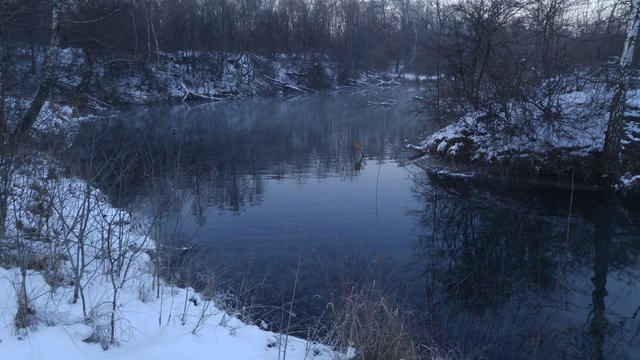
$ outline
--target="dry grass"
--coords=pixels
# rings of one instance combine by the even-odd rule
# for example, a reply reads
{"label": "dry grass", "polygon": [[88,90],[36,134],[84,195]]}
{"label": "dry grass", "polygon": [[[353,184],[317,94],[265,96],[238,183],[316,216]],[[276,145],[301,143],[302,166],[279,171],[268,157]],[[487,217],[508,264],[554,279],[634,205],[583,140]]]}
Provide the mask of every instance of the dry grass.
{"label": "dry grass", "polygon": [[411,325],[414,321],[411,314],[400,310],[383,292],[373,285],[362,289],[355,289],[346,297],[340,307],[334,311],[334,317],[332,333],[338,346],[343,349],[355,348],[355,360],[407,360],[419,358],[417,348],[410,331]]}

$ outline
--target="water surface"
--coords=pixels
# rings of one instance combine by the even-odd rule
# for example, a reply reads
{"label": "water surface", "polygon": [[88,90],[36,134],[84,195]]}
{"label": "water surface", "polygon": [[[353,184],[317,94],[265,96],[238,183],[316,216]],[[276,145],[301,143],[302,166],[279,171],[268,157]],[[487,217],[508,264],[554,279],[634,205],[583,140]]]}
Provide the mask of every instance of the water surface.
{"label": "water surface", "polygon": [[[132,109],[120,118],[84,124],[72,149],[72,163],[93,165],[92,180],[113,196],[115,202],[152,214],[163,214],[155,235],[162,241],[192,250],[174,252],[171,261],[182,282],[187,275],[203,289],[210,285],[230,291],[247,304],[255,305],[246,312],[265,321],[272,329],[283,329],[288,319],[289,302],[293,300],[292,330],[302,335],[332,303],[356,287],[373,281],[396,296],[406,310],[415,310],[416,338],[461,348],[466,353],[479,352],[489,358],[640,358],[640,239],[638,202],[597,194],[568,192],[549,189],[522,188],[434,176],[407,160],[406,139],[415,140],[421,132],[423,118],[411,115],[413,95],[423,95],[425,89],[403,87],[353,92],[329,92],[301,98],[259,98],[226,103]],[[388,107],[372,106],[371,101],[393,105]]]}

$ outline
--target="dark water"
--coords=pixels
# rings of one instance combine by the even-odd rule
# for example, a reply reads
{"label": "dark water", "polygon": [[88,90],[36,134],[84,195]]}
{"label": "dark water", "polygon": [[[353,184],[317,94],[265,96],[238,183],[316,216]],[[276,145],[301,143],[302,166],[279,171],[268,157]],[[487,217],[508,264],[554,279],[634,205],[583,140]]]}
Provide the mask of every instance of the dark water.
{"label": "dark water", "polygon": [[[420,122],[410,115],[411,99],[425,90],[404,87],[395,89],[326,93],[298,99],[266,98],[191,107],[182,106],[135,109],[116,119],[83,125],[68,158],[75,169],[112,195],[116,203],[160,216],[156,237],[193,250],[172,255],[172,264],[183,269],[172,273],[190,276],[203,290],[208,283],[231,292],[245,304],[255,304],[245,313],[266,320],[272,329],[282,328],[293,298],[293,330],[304,335],[306,327],[326,311],[328,305],[358,286],[375,281],[409,310],[415,310],[416,336],[491,358],[582,358],[640,359],[640,214],[638,201],[591,193],[575,193],[539,188],[521,188],[431,175],[407,160],[406,139],[414,140],[420,132]],[[392,107],[371,107],[371,100],[393,103]],[[362,152],[353,145],[360,142]]]}

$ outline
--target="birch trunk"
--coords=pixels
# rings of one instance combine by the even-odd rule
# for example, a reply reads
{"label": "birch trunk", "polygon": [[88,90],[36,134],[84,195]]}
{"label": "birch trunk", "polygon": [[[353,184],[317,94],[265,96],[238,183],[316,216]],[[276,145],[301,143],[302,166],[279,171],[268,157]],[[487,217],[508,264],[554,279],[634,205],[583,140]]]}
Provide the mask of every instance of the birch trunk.
{"label": "birch trunk", "polygon": [[610,108],[609,118],[603,151],[603,160],[604,170],[606,174],[615,175],[619,175],[620,170],[621,140],[623,135],[624,125],[624,116],[629,78],[630,67],[633,59],[634,49],[640,26],[640,0],[632,0],[632,9],[627,28],[627,34],[617,71],[617,84]]}

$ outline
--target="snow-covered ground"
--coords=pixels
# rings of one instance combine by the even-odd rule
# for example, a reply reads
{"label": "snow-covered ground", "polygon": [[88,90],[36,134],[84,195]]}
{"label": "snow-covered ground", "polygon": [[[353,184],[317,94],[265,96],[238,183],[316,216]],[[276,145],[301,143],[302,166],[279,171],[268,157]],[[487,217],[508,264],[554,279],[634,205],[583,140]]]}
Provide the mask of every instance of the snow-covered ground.
{"label": "snow-covered ground", "polygon": [[[156,278],[155,242],[149,235],[153,222],[143,215],[112,207],[104,195],[81,180],[62,178],[55,167],[45,161],[36,160],[12,173],[6,235],[0,239],[0,297],[4,300],[0,308],[0,359],[256,359],[351,359],[355,353],[353,349],[341,352],[325,344],[272,332],[258,326],[243,322],[213,294],[196,293],[192,288],[181,288]],[[221,99],[256,95],[278,91],[308,92],[317,86],[339,88],[342,81],[354,86],[378,85],[385,86],[397,84],[399,78],[414,81],[430,80],[426,75],[358,72],[350,79],[340,80],[338,65],[321,56],[317,58],[283,55],[271,59],[249,54],[230,54],[221,60],[218,53],[156,53],[156,59],[144,68],[131,62],[113,63],[106,58],[93,69],[87,98],[80,100],[95,110],[105,110],[106,101],[121,103],[147,103],[165,99],[183,100],[188,92],[204,98]],[[77,102],[68,102],[58,95],[43,106],[35,126],[41,133],[69,135],[80,121],[91,120],[94,116],[83,114]],[[59,56],[61,86],[72,89],[82,85],[86,57],[79,49],[64,49]],[[26,295],[27,303],[26,328],[16,328],[16,315],[20,308],[18,299]],[[84,248],[85,266],[79,279],[75,272],[79,269],[79,249]],[[8,98],[11,107],[26,108],[28,100]],[[77,282],[82,289],[81,296],[74,300]],[[320,72],[315,80],[312,71]]]}
{"label": "snow-covered ground", "polygon": [[[16,333],[13,324],[16,308],[16,289],[19,283],[19,269],[0,269],[0,295],[5,300],[0,312],[0,353],[3,359],[206,359],[279,359],[285,357],[291,359],[343,359],[347,357],[334,353],[327,347],[293,337],[289,337],[286,354],[284,350],[285,335],[265,331],[253,325],[246,325],[217,308],[214,303],[207,303],[191,290],[168,287],[164,290],[161,299],[155,299],[152,294],[147,294],[148,300],[141,299],[141,291],[149,291],[150,277],[140,273],[123,288],[117,307],[117,329],[118,345],[104,350],[100,344],[82,342],[95,330],[90,321],[85,321],[80,304],[69,304],[74,289],[67,287],[53,289],[47,284],[41,273],[29,271],[27,288],[38,321],[25,332]],[[109,314],[108,305],[111,296],[110,285],[97,278],[86,290],[89,302],[100,315],[105,317]],[[187,299],[200,299],[198,306]],[[198,320],[204,317],[204,323],[197,326]]]}
{"label": "snow-covered ground", "polygon": [[438,76],[436,75],[428,75],[412,73],[403,73],[402,72],[401,77],[402,78],[409,81],[433,81],[438,80]]}
{"label": "snow-covered ground", "polygon": [[[129,54],[94,54],[89,59],[82,49],[65,48],[58,55],[58,85],[63,89],[62,96],[75,97],[76,104],[86,104],[92,107],[108,104],[145,104],[163,101],[179,101],[183,99],[217,100],[289,92],[296,94],[307,93],[322,89],[333,89],[374,85],[393,85],[399,80],[426,81],[433,78],[425,75],[405,73],[401,76],[391,71],[372,71],[346,70],[340,64],[321,54],[280,54],[270,57],[248,53],[229,53],[192,51],[156,52],[144,61]],[[19,49],[15,55],[16,73],[28,69],[32,59],[28,49]],[[39,56],[38,63],[43,61]]]}
{"label": "snow-covered ground", "polygon": [[548,123],[540,122],[529,131],[525,130],[511,134],[504,133],[496,130],[492,124],[482,118],[488,114],[482,112],[470,113],[449,125],[433,133],[418,145],[409,146],[417,150],[436,153],[443,156],[454,158],[458,156],[462,156],[464,151],[471,153],[471,160],[490,162],[496,162],[515,155],[525,157],[537,155],[543,156],[553,149],[565,149],[569,155],[583,156],[593,151],[598,151],[603,146],[607,115],[604,108],[595,112],[591,105],[595,103],[603,103],[604,99],[600,98],[600,92],[589,93],[583,91],[564,94],[559,97],[559,101],[563,104],[562,109],[566,114],[570,114],[566,121],[559,123]]}
{"label": "snow-covered ground", "polygon": [[[534,107],[526,109],[527,117],[519,116],[519,110],[513,112],[511,119],[502,114],[489,115],[485,112],[472,112],[427,136],[420,143],[407,146],[422,154],[469,164],[498,167],[506,162],[511,163],[517,162],[533,166],[532,172],[537,172],[547,165],[552,167],[561,164],[587,162],[600,152],[603,147],[608,117],[608,105],[611,100],[611,92],[597,85],[583,90],[564,93],[559,95],[554,109],[563,121],[544,121],[541,111]],[[633,120],[640,117],[635,105],[640,97],[640,90],[633,90],[628,93],[627,127],[623,141],[623,146],[630,151],[632,143],[640,141],[640,125]],[[620,187],[631,187],[640,177],[627,173],[620,181]],[[632,156],[626,153],[622,156]]]}
{"label": "snow-covered ground", "polygon": [[[330,347],[305,340],[267,331],[257,326],[243,323],[235,317],[232,310],[219,308],[215,295],[198,294],[191,288],[180,288],[154,279],[154,264],[155,242],[149,237],[151,222],[143,216],[111,207],[104,195],[77,179],[71,180],[55,176],[44,162],[27,169],[20,169],[12,182],[7,235],[2,241],[0,276],[0,353],[0,359],[270,359],[349,359],[347,355],[333,351]],[[25,290],[29,304],[28,327],[16,330],[15,320],[22,281],[21,272],[17,265],[27,263],[32,270],[26,272]],[[73,304],[75,273],[82,226],[84,231],[85,267],[81,281],[84,297]],[[111,334],[112,314],[114,327],[113,340]]]}

